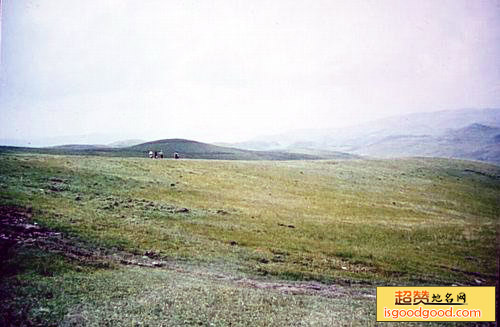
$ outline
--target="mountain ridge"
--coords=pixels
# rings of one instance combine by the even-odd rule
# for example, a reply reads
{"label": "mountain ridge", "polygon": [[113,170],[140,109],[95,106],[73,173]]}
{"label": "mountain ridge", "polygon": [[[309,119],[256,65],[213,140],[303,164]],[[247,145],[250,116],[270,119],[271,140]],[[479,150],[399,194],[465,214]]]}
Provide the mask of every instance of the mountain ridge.
{"label": "mountain ridge", "polygon": [[283,151],[293,151],[307,143],[307,147],[319,151],[336,151],[365,156],[385,158],[415,156],[443,157],[484,161],[500,164],[499,142],[500,138],[500,108],[494,108],[478,109],[445,110],[436,112],[416,113],[380,119],[369,123],[346,128],[306,130],[300,130],[266,137],[261,137],[237,144],[244,148],[246,144],[260,145],[260,149]]}

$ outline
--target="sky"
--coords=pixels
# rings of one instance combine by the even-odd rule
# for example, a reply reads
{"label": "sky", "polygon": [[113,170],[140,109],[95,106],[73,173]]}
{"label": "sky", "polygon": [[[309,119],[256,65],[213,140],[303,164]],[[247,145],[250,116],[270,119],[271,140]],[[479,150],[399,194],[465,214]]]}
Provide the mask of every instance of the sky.
{"label": "sky", "polygon": [[185,138],[208,142],[235,142],[296,129],[344,127],[399,114],[468,108],[500,107],[500,2],[496,0],[406,0],[344,0],[143,0],[2,0],[0,83],[0,140],[12,139],[25,140],[38,145],[73,135],[93,135],[91,143],[103,143],[132,138],[147,140],[170,138]]}

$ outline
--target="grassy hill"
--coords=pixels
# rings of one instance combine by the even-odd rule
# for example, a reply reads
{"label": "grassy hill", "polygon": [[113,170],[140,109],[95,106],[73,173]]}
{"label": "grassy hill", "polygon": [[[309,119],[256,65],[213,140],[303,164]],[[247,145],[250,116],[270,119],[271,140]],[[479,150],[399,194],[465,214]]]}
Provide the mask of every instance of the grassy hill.
{"label": "grassy hill", "polygon": [[172,157],[174,152],[178,152],[182,158],[237,160],[291,160],[308,159],[312,160],[317,159],[330,159],[334,158],[341,159],[349,159],[358,158],[358,156],[345,153],[322,153],[315,151],[307,152],[298,150],[296,151],[259,151],[245,150],[229,147],[225,147],[183,139],[166,139],[140,144],[127,149],[129,151],[134,151],[146,153],[150,150],[155,151],[163,151],[167,157]]}
{"label": "grassy hill", "polygon": [[158,140],[127,147],[115,148],[105,146],[87,145],[64,145],[55,147],[45,148],[0,147],[0,152],[11,153],[21,152],[45,154],[76,155],[108,156],[111,157],[147,157],[149,151],[163,151],[166,158],[172,158],[175,151],[178,152],[181,158],[198,159],[241,160],[303,160],[330,159],[334,158],[343,159],[347,159],[358,158],[358,156],[344,153],[310,153],[295,153],[287,151],[258,151],[244,150],[228,147],[223,147],[195,141],[182,139],[167,139],[163,140]]}
{"label": "grassy hill", "polygon": [[131,150],[146,153],[150,150],[155,151],[163,151],[167,157],[173,157],[173,153],[177,152],[184,158],[211,159],[240,159],[244,160],[269,159],[283,158],[281,154],[276,154],[265,152],[260,152],[236,149],[237,148],[222,147],[205,143],[182,139],[165,139],[141,144],[128,148]]}
{"label": "grassy hill", "polygon": [[[3,235],[0,239],[1,313],[13,321],[29,321],[41,325],[118,325],[142,324],[193,325],[209,321],[217,325],[292,325],[300,321],[302,325],[375,325],[375,285],[495,285],[500,184],[500,170],[498,166],[466,161],[422,158],[390,160],[262,161],[155,160],[136,158],[18,154],[3,153],[0,157],[0,225]],[[200,145],[192,144],[194,152]]]}
{"label": "grassy hill", "polygon": [[108,146],[104,145],[100,145],[80,144],[64,144],[66,145],[61,145],[49,147],[49,149],[52,149],[66,151],[78,151],[97,150],[109,148]]}

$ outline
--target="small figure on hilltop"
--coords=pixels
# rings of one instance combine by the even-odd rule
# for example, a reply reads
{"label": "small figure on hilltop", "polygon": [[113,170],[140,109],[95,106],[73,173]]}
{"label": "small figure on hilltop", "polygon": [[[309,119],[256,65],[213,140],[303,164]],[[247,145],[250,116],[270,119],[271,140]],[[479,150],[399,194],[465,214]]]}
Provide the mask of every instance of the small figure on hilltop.
{"label": "small figure on hilltop", "polygon": [[174,152],[174,157],[175,159],[179,159],[180,158],[178,153],[176,152]]}
{"label": "small figure on hilltop", "polygon": [[154,153],[154,158],[157,159],[158,157],[158,153],[156,150]]}
{"label": "small figure on hilltop", "polygon": [[149,151],[149,158],[151,158],[152,160],[153,156],[153,152],[151,151]]}
{"label": "small figure on hilltop", "polygon": [[162,150],[160,150],[158,154],[159,154],[159,158],[162,159],[164,158],[164,155]]}

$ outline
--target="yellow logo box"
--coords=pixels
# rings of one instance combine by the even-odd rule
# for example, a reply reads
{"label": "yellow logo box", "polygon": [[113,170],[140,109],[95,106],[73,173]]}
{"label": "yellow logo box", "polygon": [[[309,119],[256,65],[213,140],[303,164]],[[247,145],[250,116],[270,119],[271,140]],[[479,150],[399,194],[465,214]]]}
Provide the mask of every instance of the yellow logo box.
{"label": "yellow logo box", "polygon": [[495,287],[483,286],[464,287],[460,286],[432,287],[427,287],[400,286],[396,287],[377,287],[377,321],[468,321],[472,322],[481,321],[496,321],[496,310]]}

